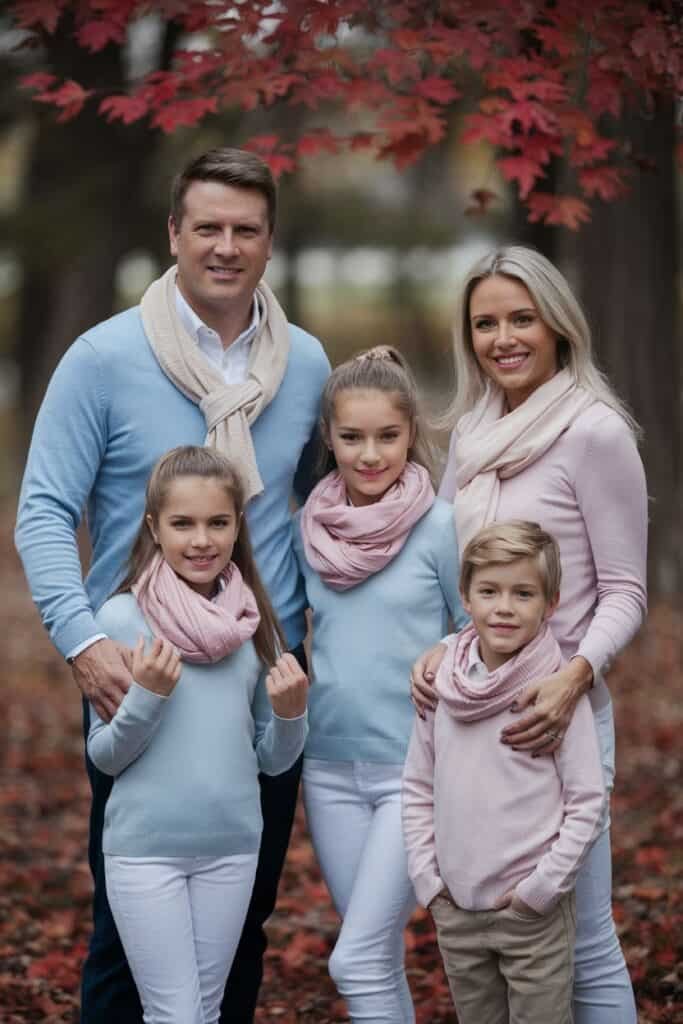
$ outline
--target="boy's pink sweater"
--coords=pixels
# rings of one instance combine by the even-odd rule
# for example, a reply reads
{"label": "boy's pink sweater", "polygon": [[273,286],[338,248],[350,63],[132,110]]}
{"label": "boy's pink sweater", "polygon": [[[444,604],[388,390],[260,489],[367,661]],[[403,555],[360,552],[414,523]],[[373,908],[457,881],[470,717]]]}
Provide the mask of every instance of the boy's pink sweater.
{"label": "boy's pink sweater", "polygon": [[[560,604],[550,623],[566,660],[579,653],[591,664],[597,681],[589,696],[595,709],[606,704],[608,695],[599,675],[609,662],[632,638],[646,613],[647,495],[643,467],[632,435],[623,418],[600,401],[586,409],[542,456],[520,473],[500,481],[500,497],[496,520],[519,518],[535,521],[556,537],[561,551],[562,580]],[[438,496],[451,501],[455,493],[455,443],[454,439]]]}
{"label": "boy's pink sweater", "polygon": [[[449,649],[437,676],[438,706],[423,720],[416,716],[403,776],[403,823],[410,875],[419,901],[425,907],[445,886],[458,907],[468,910],[490,910],[510,889],[538,913],[545,914],[562,895],[571,890],[581,862],[599,829],[606,797],[593,715],[588,699],[582,696],[558,752],[536,758],[500,743],[500,732],[510,719],[509,706],[524,684],[539,675],[534,669],[534,641],[507,664],[503,684],[492,674],[490,688],[480,695],[469,690],[453,666],[465,660],[475,631],[472,626],[447,641]],[[547,658],[541,661],[540,675],[548,674]],[[557,668],[561,667],[560,652],[557,647]],[[468,709],[480,705],[474,716]]]}

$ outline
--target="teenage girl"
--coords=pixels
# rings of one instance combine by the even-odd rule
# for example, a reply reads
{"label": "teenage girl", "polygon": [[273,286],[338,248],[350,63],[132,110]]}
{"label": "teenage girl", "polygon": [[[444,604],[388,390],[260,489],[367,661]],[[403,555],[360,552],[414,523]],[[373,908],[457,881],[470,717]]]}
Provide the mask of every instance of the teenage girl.
{"label": "teenage girl", "polygon": [[321,397],[321,431],[337,467],[318,484],[299,515],[295,543],[313,616],[312,664],[315,682],[310,691],[310,731],[304,754],[303,783],[308,826],[323,875],[343,924],[328,967],[347,1004],[352,1021],[380,1024],[413,1024],[414,1010],[405,972],[403,929],[416,904],[408,873],[401,827],[401,776],[414,714],[405,688],[413,656],[428,637],[439,639],[450,615],[461,625],[464,617],[458,598],[458,559],[452,513],[448,505],[436,500],[431,480],[429,452],[419,418],[415,382],[397,350],[381,345],[341,365],[331,375]]}
{"label": "teenage girl", "polygon": [[282,634],[254,564],[243,511],[244,501],[240,480],[229,462],[213,449],[187,446],[171,450],[157,462],[147,487],[145,515],[133,549],[129,571],[117,594],[105,603],[96,620],[104,633],[132,650],[133,683],[110,724],[103,722],[91,706],[88,751],[97,768],[116,777],[106,808],[103,843],[107,896],[142,1001],[145,1024],[212,1024],[218,1020],[224,987],[247,911],[253,885],[262,826],[257,773],[277,774],[289,768],[301,753],[306,735],[307,678],[291,654],[280,655]]}

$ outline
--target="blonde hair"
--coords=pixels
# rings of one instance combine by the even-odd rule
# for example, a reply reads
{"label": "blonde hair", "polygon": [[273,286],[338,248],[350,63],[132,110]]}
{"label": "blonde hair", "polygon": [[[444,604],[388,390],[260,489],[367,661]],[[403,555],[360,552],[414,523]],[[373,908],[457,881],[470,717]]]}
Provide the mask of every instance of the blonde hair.
{"label": "blonde hair", "polygon": [[147,520],[148,515],[156,527],[173,481],[180,478],[193,476],[215,480],[222,485],[233,501],[239,525],[231,559],[239,569],[245,582],[254,594],[261,619],[253,638],[255,649],[263,664],[272,665],[286,645],[282,630],[255,564],[246,519],[243,514],[245,505],[244,488],[239,474],[231,462],[214,448],[187,445],[177,447],[165,453],[155,464],[146,488],[144,513],[140,528],[133,545],[125,578],[116,590],[117,594],[129,591],[153,558],[158,549]]}
{"label": "blonde hair", "polygon": [[561,579],[561,565],[559,547],[554,537],[533,521],[511,520],[503,522],[495,522],[479,530],[465,547],[462,558],[459,583],[461,592],[468,599],[473,575],[476,569],[494,565],[506,565],[522,559],[530,558],[536,562],[542,581],[544,595],[547,602],[553,602],[559,594]]}
{"label": "blonde hair", "polygon": [[[396,397],[393,404],[408,418],[413,436],[413,441],[408,452],[408,459],[424,467],[435,483],[435,450],[425,430],[417,386],[407,361],[397,349],[388,345],[380,345],[364,351],[336,367],[326,382],[321,398],[321,435],[328,439],[337,398],[341,392],[358,389],[379,391]],[[329,468],[329,453],[325,448],[322,462]]]}
{"label": "blonde hair", "polygon": [[470,411],[485,390],[487,379],[474,354],[470,318],[470,303],[473,291],[480,281],[493,276],[503,276],[517,280],[526,287],[544,323],[558,336],[558,360],[561,367],[567,367],[577,383],[622,416],[635,435],[639,436],[640,430],[637,423],[594,362],[590,329],[583,312],[566,279],[548,259],[534,249],[521,246],[507,246],[490,252],[475,263],[462,283],[456,306],[453,329],[453,347],[456,381],[455,398],[439,424],[444,427],[453,427],[465,413]]}

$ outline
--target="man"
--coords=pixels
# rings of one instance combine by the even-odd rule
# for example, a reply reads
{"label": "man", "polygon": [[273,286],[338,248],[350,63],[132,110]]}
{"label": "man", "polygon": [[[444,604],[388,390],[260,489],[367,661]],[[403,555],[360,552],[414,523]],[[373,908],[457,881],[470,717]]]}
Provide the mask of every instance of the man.
{"label": "man", "polygon": [[[318,341],[289,323],[262,277],[272,251],[276,206],[276,189],[268,167],[254,154],[228,148],[210,151],[189,164],[174,181],[168,225],[171,251],[178,263],[148,288],[140,305],[93,327],[73,343],[54,373],[38,416],[21,493],[15,538],[33,595],[53,642],[69,662],[84,699],[84,729],[88,730],[88,700],[104,720],[110,720],[132,682],[125,654],[97,630],[92,616],[119,583],[142,515],[145,484],[160,454],[179,444],[213,444],[239,461],[252,499],[247,514],[258,566],[284,629],[290,649],[303,657],[304,594],[291,546],[290,496],[305,497],[309,488],[319,397],[330,366]],[[252,903],[223,1001],[221,1022],[252,1022],[266,943],[262,925],[272,910],[293,820],[300,764],[283,776],[261,778],[264,831]],[[89,856],[95,882],[94,931],[83,975],[81,1024],[138,1024],[142,1010],[107,902],[101,846],[104,808],[113,781],[87,762],[93,795]],[[93,552],[90,570],[83,584],[75,534],[85,506]]]}

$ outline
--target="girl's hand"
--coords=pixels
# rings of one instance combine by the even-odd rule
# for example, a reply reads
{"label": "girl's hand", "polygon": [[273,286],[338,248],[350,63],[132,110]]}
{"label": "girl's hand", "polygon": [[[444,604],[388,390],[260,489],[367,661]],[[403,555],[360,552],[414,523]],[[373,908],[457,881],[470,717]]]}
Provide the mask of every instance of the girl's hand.
{"label": "girl's hand", "polygon": [[571,720],[580,697],[590,689],[593,677],[591,665],[580,656],[574,658],[558,672],[527,687],[523,694],[511,707],[511,711],[520,712],[532,705],[531,712],[502,729],[501,741],[518,750],[526,750],[536,756],[553,753],[560,745]]}
{"label": "girl's hand", "polygon": [[161,696],[167,697],[171,694],[181,674],[181,664],[180,657],[170,642],[158,637],[154,638],[149,650],[146,654],[144,637],[140,636],[133,652],[132,663],[132,677],[143,687]]}
{"label": "girl's hand", "polygon": [[266,688],[274,713],[281,718],[290,719],[299,717],[305,713],[307,705],[307,697],[309,685],[308,678],[294,656],[288,652],[278,658],[276,663],[271,669],[266,678]]}
{"label": "girl's hand", "polygon": [[435,710],[438,699],[433,683],[447,649],[446,645],[440,642],[422,654],[413,665],[410,678],[411,684],[411,699],[419,716],[424,719],[426,710]]}

